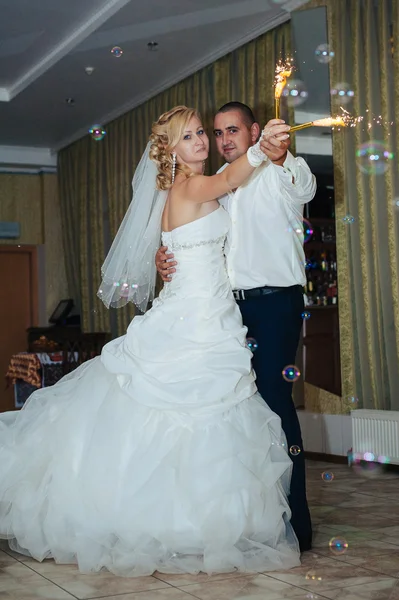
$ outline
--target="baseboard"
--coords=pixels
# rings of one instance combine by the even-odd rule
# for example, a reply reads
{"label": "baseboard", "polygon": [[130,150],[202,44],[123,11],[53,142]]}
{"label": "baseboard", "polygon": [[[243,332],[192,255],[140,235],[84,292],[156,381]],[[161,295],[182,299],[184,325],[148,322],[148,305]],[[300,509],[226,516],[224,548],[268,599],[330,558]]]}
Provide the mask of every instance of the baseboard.
{"label": "baseboard", "polygon": [[319,452],[313,452],[305,451],[304,453],[305,459],[310,460],[322,462],[326,462],[338,464],[348,464],[347,457],[339,455],[321,453]]}
{"label": "baseboard", "polygon": [[[343,464],[348,465],[348,461],[347,457],[336,455],[322,453],[316,452],[312,452],[304,451],[304,456],[306,460],[339,464]],[[387,473],[399,473],[399,465],[387,463],[383,465],[383,471]],[[382,466],[378,463],[377,463],[380,467]]]}
{"label": "baseboard", "polygon": [[304,451],[312,453],[321,453],[322,455],[341,456],[346,462],[347,453],[349,449],[353,447],[352,438],[352,424],[350,415],[313,413],[301,410],[296,412],[300,422]]}

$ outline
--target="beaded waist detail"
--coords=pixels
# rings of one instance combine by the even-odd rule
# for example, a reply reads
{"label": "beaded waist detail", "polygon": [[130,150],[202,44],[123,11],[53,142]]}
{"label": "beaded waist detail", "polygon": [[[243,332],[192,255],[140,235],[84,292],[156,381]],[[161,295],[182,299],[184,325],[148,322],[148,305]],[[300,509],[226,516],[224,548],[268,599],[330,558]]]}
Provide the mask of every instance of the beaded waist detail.
{"label": "beaded waist detail", "polygon": [[220,237],[208,240],[205,240],[193,243],[185,242],[187,243],[180,243],[173,241],[168,243],[168,247],[171,252],[175,252],[181,250],[188,250],[199,247],[204,246],[219,244],[224,241],[225,235],[220,236]]}

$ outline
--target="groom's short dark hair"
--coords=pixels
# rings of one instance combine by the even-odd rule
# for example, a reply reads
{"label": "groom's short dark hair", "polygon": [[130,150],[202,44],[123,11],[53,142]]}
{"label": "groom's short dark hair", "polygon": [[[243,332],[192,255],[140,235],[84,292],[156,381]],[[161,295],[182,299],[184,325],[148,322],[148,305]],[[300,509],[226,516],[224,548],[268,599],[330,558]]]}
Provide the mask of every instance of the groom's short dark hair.
{"label": "groom's short dark hair", "polygon": [[225,113],[231,111],[239,111],[241,114],[246,125],[250,128],[256,121],[255,117],[251,108],[247,105],[238,101],[233,101],[227,103],[220,107],[217,113]]}

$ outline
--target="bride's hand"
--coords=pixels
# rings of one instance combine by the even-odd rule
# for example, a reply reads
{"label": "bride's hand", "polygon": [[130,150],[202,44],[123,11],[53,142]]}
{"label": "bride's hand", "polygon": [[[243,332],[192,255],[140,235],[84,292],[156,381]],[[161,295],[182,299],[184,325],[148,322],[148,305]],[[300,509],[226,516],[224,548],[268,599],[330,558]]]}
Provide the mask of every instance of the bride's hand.
{"label": "bride's hand", "polygon": [[266,125],[262,133],[260,144],[261,149],[271,161],[276,162],[285,159],[290,143],[288,132],[290,130],[290,126],[285,124],[284,120],[278,119],[271,119]]}
{"label": "bride's hand", "polygon": [[155,258],[155,262],[157,270],[161,277],[164,282],[168,282],[172,279],[171,274],[177,271],[174,267],[178,263],[175,261],[173,261],[174,255],[173,253],[167,253],[167,247],[161,246],[157,252]]}
{"label": "bride's hand", "polygon": [[260,147],[262,151],[272,162],[276,162],[285,159],[288,150],[290,145],[290,140],[288,139],[281,140],[278,147],[277,147],[275,143],[273,145],[270,141],[266,141],[262,139],[260,141]]}
{"label": "bride's hand", "polygon": [[[262,132],[262,137],[265,141],[280,140],[287,139],[289,136],[287,132],[289,132],[291,127],[285,123],[285,121],[281,119],[271,119],[265,126]],[[277,142],[274,145],[278,146]]]}

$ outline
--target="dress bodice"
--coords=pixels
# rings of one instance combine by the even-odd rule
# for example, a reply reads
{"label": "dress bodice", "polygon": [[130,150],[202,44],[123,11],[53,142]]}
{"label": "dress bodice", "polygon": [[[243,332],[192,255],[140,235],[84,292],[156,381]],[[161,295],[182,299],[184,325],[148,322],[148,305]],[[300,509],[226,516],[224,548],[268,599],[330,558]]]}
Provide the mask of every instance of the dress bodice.
{"label": "dress bodice", "polygon": [[169,232],[162,232],[162,242],[174,255],[177,265],[171,281],[165,284],[159,299],[164,300],[171,296],[188,297],[195,296],[200,297],[221,296],[226,297],[232,293],[225,265],[224,246],[225,240],[230,224],[230,217],[221,205],[218,209],[196,220],[176,228]]}

